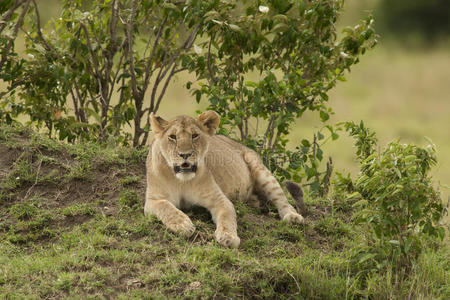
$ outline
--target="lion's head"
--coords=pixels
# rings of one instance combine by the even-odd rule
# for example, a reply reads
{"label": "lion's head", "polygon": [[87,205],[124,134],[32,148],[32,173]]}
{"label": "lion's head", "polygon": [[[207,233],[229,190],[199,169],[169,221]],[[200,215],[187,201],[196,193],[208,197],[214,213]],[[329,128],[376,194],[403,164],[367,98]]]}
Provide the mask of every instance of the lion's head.
{"label": "lion's head", "polygon": [[198,167],[203,165],[206,151],[207,151],[210,137],[215,134],[220,121],[220,117],[215,111],[207,111],[199,115],[196,119],[186,116],[179,116],[170,121],[167,121],[153,114],[150,115],[151,128],[155,135],[155,141],[158,142],[161,153],[168,165],[172,168],[175,175],[179,180],[185,181],[193,179],[196,175]]}

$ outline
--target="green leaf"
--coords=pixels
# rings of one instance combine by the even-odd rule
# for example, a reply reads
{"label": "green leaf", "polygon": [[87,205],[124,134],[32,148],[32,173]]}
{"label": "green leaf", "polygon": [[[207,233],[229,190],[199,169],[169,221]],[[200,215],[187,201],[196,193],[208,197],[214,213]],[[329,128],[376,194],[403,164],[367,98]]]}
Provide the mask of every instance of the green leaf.
{"label": "green leaf", "polygon": [[277,26],[276,24],[272,30],[273,33],[282,33],[288,30],[289,28],[290,27],[286,24],[282,23],[278,23]]}
{"label": "green leaf", "polygon": [[205,20],[208,21],[214,18],[215,18],[219,17],[219,13],[218,12],[214,10],[211,10],[207,12],[204,16]]}
{"label": "green leaf", "polygon": [[232,24],[227,25],[231,28],[230,29],[236,32],[243,32],[243,30],[238,25]]}
{"label": "green leaf", "polygon": [[327,121],[329,118],[329,114],[327,112],[321,111],[320,112],[320,117],[322,121],[323,122]]}
{"label": "green leaf", "polygon": [[174,10],[178,10],[178,7],[174,4],[169,2],[165,2],[161,5],[165,8],[171,9]]}
{"label": "green leaf", "polygon": [[304,138],[301,142],[301,144],[305,147],[311,147],[311,145],[309,141],[305,139]]}
{"label": "green leaf", "polygon": [[290,20],[289,19],[286,15],[280,14],[278,14],[274,16],[273,15],[273,19],[277,21],[286,23]]}
{"label": "green leaf", "polygon": [[318,132],[317,133],[318,140],[323,140],[324,138],[324,136],[320,131]]}

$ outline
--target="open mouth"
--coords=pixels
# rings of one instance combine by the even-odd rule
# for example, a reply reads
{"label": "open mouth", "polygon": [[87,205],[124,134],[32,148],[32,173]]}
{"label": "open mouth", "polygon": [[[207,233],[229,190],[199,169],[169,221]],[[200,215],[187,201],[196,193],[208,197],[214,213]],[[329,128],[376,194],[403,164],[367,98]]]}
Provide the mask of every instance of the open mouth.
{"label": "open mouth", "polygon": [[175,173],[195,173],[197,169],[197,165],[192,165],[186,162],[178,166],[174,166],[174,169]]}

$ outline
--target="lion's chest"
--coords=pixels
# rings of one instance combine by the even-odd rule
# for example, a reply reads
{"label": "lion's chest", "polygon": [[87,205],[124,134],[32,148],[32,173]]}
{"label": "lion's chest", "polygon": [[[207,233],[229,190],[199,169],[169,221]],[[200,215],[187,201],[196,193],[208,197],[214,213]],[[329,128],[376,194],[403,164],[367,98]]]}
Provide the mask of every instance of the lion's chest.
{"label": "lion's chest", "polygon": [[191,206],[197,205],[204,206],[203,200],[199,194],[200,189],[194,186],[183,184],[175,186],[169,186],[165,189],[165,193],[168,201],[172,203],[175,207],[183,209],[193,207]]}
{"label": "lion's chest", "polygon": [[187,193],[179,192],[181,193],[171,193],[168,198],[169,202],[170,202],[176,207],[182,209],[186,209],[192,207],[192,206],[197,204],[197,201],[195,201],[195,197]]}

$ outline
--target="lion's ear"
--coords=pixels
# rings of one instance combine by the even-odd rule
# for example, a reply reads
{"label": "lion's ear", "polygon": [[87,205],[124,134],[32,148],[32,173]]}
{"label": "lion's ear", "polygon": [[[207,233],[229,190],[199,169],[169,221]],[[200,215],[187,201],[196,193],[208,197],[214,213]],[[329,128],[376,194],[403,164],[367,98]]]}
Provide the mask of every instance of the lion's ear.
{"label": "lion's ear", "polygon": [[214,111],[209,110],[204,112],[197,117],[198,122],[206,132],[210,135],[214,135],[218,127],[220,122],[220,118],[219,114]]}
{"label": "lion's ear", "polygon": [[153,112],[150,115],[150,122],[152,131],[157,134],[165,130],[167,127],[169,123],[169,122],[158,116],[155,116]]}

